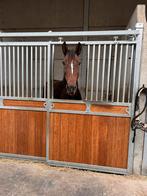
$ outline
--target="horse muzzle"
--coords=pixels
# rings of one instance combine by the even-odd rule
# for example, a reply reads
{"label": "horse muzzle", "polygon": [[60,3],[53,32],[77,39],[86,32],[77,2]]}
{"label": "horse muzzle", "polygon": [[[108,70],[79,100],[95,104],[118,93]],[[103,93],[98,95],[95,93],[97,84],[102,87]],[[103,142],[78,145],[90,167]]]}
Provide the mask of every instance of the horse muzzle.
{"label": "horse muzzle", "polygon": [[69,86],[67,85],[66,87],[68,95],[72,96],[75,95],[77,88],[77,86]]}

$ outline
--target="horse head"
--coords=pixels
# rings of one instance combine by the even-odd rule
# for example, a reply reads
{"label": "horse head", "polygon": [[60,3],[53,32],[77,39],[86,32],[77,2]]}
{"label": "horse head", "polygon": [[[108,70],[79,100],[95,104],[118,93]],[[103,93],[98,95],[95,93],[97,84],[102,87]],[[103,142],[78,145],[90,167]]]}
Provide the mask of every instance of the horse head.
{"label": "horse head", "polygon": [[67,94],[71,96],[74,96],[77,90],[78,86],[79,70],[80,62],[80,58],[79,56],[81,52],[82,47],[80,43],[78,43],[75,49],[76,50],[69,50],[67,45],[65,41],[62,46],[62,50],[64,55],[64,59],[63,63],[64,67],[64,78],[66,81],[66,86]]}

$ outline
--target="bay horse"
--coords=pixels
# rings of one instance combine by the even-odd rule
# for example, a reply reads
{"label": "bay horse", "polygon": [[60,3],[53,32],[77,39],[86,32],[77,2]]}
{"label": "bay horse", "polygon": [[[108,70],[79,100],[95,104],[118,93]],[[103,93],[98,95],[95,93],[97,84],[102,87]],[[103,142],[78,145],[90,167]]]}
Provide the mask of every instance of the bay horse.
{"label": "bay horse", "polygon": [[76,100],[80,100],[82,99],[81,94],[78,88],[79,69],[80,63],[80,58],[79,56],[81,52],[82,46],[79,41],[75,49],[76,50],[69,50],[67,45],[65,41],[62,45],[62,51],[64,55],[63,65],[64,67],[64,73],[63,80],[61,81],[54,81],[54,98],[57,99],[67,99]]}

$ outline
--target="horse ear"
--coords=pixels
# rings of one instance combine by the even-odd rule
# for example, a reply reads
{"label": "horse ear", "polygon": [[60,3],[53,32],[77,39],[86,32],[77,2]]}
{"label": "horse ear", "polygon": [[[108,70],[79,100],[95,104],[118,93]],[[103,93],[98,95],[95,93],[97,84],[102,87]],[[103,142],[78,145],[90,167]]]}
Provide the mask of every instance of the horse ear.
{"label": "horse ear", "polygon": [[66,42],[65,41],[62,45],[62,49],[64,56],[66,56],[68,49]]}
{"label": "horse ear", "polygon": [[80,42],[79,42],[76,47],[75,52],[78,56],[80,55],[82,48],[82,46]]}

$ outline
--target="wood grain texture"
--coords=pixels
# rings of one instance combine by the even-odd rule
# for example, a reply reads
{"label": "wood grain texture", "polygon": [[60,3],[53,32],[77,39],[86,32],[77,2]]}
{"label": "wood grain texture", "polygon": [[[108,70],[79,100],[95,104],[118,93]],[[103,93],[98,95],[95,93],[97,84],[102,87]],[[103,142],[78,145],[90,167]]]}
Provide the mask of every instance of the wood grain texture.
{"label": "wood grain texture", "polygon": [[88,115],[71,114],[51,113],[50,120],[50,146],[49,150],[50,154],[50,160],[55,160],[71,162],[91,164],[105,166],[121,168],[127,168],[128,156],[128,148],[130,128],[130,118],[112,117]]}
{"label": "wood grain texture", "polygon": [[28,101],[24,100],[26,101],[20,100],[3,100],[4,107],[5,106],[13,106],[28,107],[35,107],[44,108],[44,103],[46,102],[40,101]]}
{"label": "wood grain texture", "polygon": [[72,110],[81,111],[85,111],[86,109],[86,105],[85,104],[81,104],[75,103],[77,104],[73,103],[53,103],[54,107],[53,105],[53,109],[57,109],[61,110],[59,109],[66,110]]}
{"label": "wood grain texture", "polygon": [[92,104],[90,109],[91,109],[92,112],[105,112],[119,114],[128,114],[127,109],[129,108],[126,106],[116,106],[104,105],[100,105]]}
{"label": "wood grain texture", "polygon": [[46,112],[27,111],[15,110],[9,110],[1,109],[0,112],[0,152],[4,153],[8,153],[26,155],[45,157],[45,152],[46,138],[45,140],[46,132]]}

